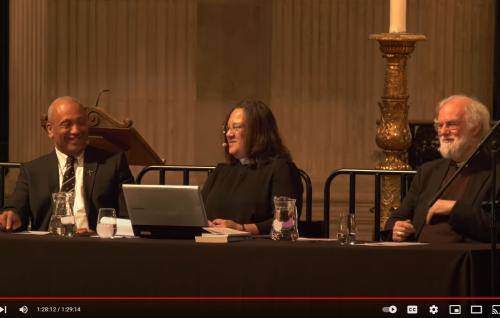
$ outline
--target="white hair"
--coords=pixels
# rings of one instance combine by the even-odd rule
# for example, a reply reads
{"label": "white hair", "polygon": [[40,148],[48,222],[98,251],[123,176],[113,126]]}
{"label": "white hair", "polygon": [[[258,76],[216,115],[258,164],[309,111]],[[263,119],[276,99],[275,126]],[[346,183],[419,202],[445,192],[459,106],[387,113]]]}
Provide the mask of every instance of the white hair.
{"label": "white hair", "polygon": [[488,108],[483,104],[475,98],[464,95],[452,95],[440,101],[436,109],[436,114],[438,114],[441,108],[446,104],[457,98],[470,100],[465,105],[465,119],[468,130],[479,126],[481,127],[480,136],[481,138],[485,136],[489,131],[491,127],[490,120],[490,114]]}

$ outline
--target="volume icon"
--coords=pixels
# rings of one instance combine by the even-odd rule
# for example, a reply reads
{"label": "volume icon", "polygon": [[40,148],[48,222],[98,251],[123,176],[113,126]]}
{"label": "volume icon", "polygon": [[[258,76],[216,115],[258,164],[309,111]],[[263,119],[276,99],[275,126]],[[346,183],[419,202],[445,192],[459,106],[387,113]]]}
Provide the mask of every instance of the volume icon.
{"label": "volume icon", "polygon": [[29,309],[28,308],[25,304],[24,306],[20,307],[19,310],[21,313],[26,314],[27,314]]}

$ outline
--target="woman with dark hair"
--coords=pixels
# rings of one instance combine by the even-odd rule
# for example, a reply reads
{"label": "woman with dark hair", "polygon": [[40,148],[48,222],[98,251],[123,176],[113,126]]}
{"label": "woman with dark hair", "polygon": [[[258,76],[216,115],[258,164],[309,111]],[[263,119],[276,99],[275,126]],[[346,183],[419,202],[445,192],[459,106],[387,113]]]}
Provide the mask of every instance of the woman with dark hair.
{"label": "woman with dark hair", "polygon": [[301,209],[302,199],[302,185],[298,169],[292,161],[288,149],[283,145],[274,116],[269,108],[262,101],[244,100],[234,107],[226,118],[223,132],[225,142],[223,143],[227,162],[219,164],[209,177],[202,192],[208,217],[214,227],[226,227],[250,232],[254,234],[269,234],[274,216],[273,196],[287,196],[297,200],[297,209]]}

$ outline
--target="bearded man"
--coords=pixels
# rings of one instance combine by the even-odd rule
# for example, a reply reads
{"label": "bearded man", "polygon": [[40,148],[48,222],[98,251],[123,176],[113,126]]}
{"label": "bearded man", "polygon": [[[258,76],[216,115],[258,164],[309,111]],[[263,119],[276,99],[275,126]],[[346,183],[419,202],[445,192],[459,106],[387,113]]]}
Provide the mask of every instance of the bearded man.
{"label": "bearded man", "polygon": [[490,196],[490,166],[488,156],[484,154],[478,156],[466,167],[462,171],[433,205],[429,207],[430,202],[439,190],[474,151],[482,139],[490,131],[490,115],[488,109],[478,101],[470,97],[462,95],[453,95],[441,101],[436,110],[437,115],[435,123],[440,145],[439,150],[443,158],[429,162],[421,166],[414,179],[409,191],[403,201],[400,208],[393,213],[386,224],[383,235],[386,239],[396,241],[444,242],[489,241],[490,237],[490,215],[488,210],[482,207],[483,201],[487,201]]}

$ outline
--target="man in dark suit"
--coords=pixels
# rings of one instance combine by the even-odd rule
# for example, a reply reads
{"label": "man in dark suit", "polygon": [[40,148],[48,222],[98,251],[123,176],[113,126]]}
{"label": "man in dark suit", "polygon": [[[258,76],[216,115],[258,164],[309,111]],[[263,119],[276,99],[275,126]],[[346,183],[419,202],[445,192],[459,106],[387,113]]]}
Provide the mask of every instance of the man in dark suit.
{"label": "man in dark suit", "polygon": [[7,202],[0,216],[0,229],[5,231],[20,230],[26,229],[30,220],[32,230],[47,230],[51,214],[51,194],[58,191],[75,192],[73,207],[78,233],[96,229],[98,209],[104,207],[117,209],[121,217],[127,215],[121,189],[122,183],[133,183],[133,177],[128,166],[126,158],[123,153],[113,154],[87,145],[88,139],[88,129],[87,116],[84,108],[79,101],[72,97],[66,96],[57,99],[50,105],[48,111],[47,132],[55,147],[54,151],[22,165],[13,195]]}
{"label": "man in dark suit", "polygon": [[477,100],[461,95],[455,95],[445,99],[438,104],[435,122],[440,144],[439,150],[443,158],[422,165],[414,179],[410,189],[403,201],[400,208],[391,216],[386,224],[385,233],[386,238],[395,241],[417,240],[423,242],[460,242],[469,240],[488,241],[490,237],[489,224],[490,216],[487,209],[483,209],[482,202],[489,199],[490,191],[490,167],[488,156],[483,154],[475,158],[468,167],[463,170],[434,204],[429,208],[429,204],[440,188],[455,172],[473,152],[490,128],[490,116],[487,108]]}

